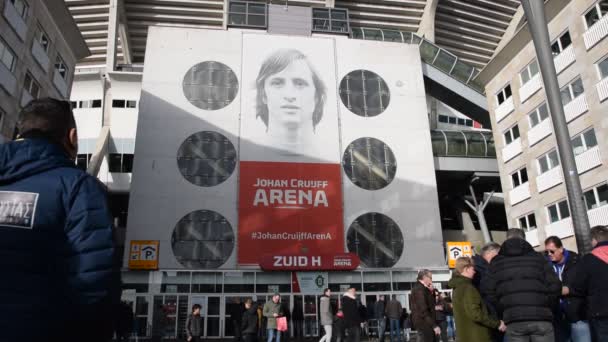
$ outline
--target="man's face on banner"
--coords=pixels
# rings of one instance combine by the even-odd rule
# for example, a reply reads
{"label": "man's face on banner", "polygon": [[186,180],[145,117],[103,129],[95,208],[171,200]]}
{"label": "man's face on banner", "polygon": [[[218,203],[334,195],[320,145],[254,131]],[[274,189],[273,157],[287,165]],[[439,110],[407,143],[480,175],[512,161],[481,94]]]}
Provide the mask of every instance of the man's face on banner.
{"label": "man's face on banner", "polygon": [[269,118],[269,126],[271,127],[278,124],[287,126],[288,129],[296,129],[305,125],[313,130],[312,120],[316,102],[315,96],[316,90],[313,82],[312,73],[307,63],[303,60],[296,60],[288,65],[285,69],[267,78],[264,85],[265,97],[265,101],[268,108]]}

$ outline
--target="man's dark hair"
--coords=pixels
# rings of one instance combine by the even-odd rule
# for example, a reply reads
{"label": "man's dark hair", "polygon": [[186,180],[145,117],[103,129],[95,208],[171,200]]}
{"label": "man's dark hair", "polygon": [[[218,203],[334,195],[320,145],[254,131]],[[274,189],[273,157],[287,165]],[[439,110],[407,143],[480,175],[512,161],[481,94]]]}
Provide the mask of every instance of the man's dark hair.
{"label": "man's dark hair", "polygon": [[525,234],[523,230],[519,228],[511,228],[507,230],[506,238],[508,239],[517,238],[526,240],[525,239]]}
{"label": "man's dark hair", "polygon": [[562,248],[563,245],[561,240],[559,237],[555,236],[549,236],[545,241],[545,245],[549,244],[550,243],[554,244],[556,248]]}
{"label": "man's dark hair", "polygon": [[608,241],[608,227],[606,226],[599,225],[592,227],[590,233],[592,238],[596,240],[597,242],[601,242]]}
{"label": "man's dark hair", "polygon": [[198,309],[200,310],[202,308],[200,304],[194,304],[192,308],[192,312],[193,312]]}
{"label": "man's dark hair", "polygon": [[36,137],[45,138],[55,143],[60,144],[62,143],[72,128],[76,128],[76,124],[70,103],[67,101],[58,100],[53,98],[43,98],[33,100],[24,107],[19,114],[17,125],[18,134],[20,138]]}

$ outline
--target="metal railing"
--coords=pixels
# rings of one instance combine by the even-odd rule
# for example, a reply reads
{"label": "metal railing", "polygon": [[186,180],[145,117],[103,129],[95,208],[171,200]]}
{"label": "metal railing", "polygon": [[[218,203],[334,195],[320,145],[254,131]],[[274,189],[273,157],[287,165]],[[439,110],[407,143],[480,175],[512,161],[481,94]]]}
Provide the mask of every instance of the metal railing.
{"label": "metal railing", "polygon": [[412,32],[370,28],[353,27],[351,30],[351,38],[355,39],[372,40],[410,44],[419,44],[421,57],[423,61],[469,87],[479,93],[484,94],[484,87],[475,81],[475,77],[479,74],[479,70],[472,66],[464,62],[452,53],[419,36]]}

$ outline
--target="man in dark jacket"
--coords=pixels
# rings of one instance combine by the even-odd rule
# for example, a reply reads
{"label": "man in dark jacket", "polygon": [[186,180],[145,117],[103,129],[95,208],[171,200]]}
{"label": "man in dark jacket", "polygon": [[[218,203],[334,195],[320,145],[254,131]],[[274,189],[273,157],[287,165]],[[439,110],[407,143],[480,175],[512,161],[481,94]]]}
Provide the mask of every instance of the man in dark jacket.
{"label": "man in dark jacket", "polygon": [[192,308],[192,312],[187,318],[185,326],[187,339],[188,342],[201,342],[201,336],[203,332],[203,319],[201,316],[201,305],[195,303]]}
{"label": "man in dark jacket", "polygon": [[356,288],[349,288],[345,293],[342,298],[342,310],[344,317],[344,327],[348,332],[348,342],[360,342],[360,325],[362,321],[357,302],[356,297]]}
{"label": "man in dark jacket", "polygon": [[97,180],[77,168],[75,164],[78,141],[75,120],[68,102],[46,98],[31,101],[20,113],[17,124],[18,140],[0,145],[0,265],[3,273],[0,288],[0,332],[4,341],[105,341],[112,337],[114,316],[120,300],[119,276],[112,233],[112,222],[103,188]]}
{"label": "man in dark jacket", "polygon": [[238,297],[234,297],[233,302],[227,305],[228,312],[226,313],[230,315],[230,321],[231,319],[234,332],[234,341],[236,342],[241,340],[241,322],[244,309],[243,305]]}
{"label": "man in dark jacket", "polygon": [[587,311],[588,318],[590,319],[591,329],[596,342],[601,342],[605,341],[608,334],[608,231],[608,227],[604,226],[596,226],[591,229],[592,244],[594,248],[591,253],[584,256],[577,271],[577,277],[574,282],[572,291],[582,294],[586,297]]}
{"label": "man in dark jacket", "polygon": [[394,340],[394,335],[398,342],[402,341],[401,337],[401,333],[400,320],[402,313],[402,307],[401,303],[397,300],[396,295],[393,295],[391,300],[389,302],[386,307],[386,315],[390,322],[390,338],[391,342],[395,341]]}
{"label": "man in dark jacket", "polygon": [[508,341],[535,336],[538,342],[554,342],[552,303],[561,293],[561,283],[543,256],[534,250],[526,240],[522,230],[514,228],[507,231],[507,239],[501,247],[499,254],[491,262],[488,278],[483,285],[482,290],[490,301],[497,309],[499,315],[507,325],[506,337]]}
{"label": "man in dark jacket", "polygon": [[257,306],[253,301],[249,298],[245,300],[245,311],[242,317],[241,324],[241,330],[244,342],[257,342],[258,327],[258,323]]}
{"label": "man in dark jacket", "polygon": [[436,337],[440,335],[441,331],[435,320],[435,303],[432,286],[432,275],[431,271],[426,269],[418,272],[417,283],[412,288],[410,304],[411,304],[411,320],[414,328],[418,334],[416,341],[423,342],[431,342],[435,341]]}
{"label": "man in dark jacket", "polygon": [[378,338],[380,342],[384,342],[384,334],[386,329],[385,308],[385,299],[384,295],[380,295],[378,301],[374,305],[374,317],[377,321],[378,327]]}
{"label": "man in dark jacket", "polygon": [[572,251],[565,249],[560,238],[556,236],[550,236],[545,241],[545,250],[551,266],[562,283],[562,294],[553,311],[554,315],[554,328],[557,342],[577,341],[590,341],[591,335],[589,325],[586,317],[585,298],[581,295],[567,289],[572,288],[572,284],[577,277],[576,273],[578,268],[579,258],[578,254]]}

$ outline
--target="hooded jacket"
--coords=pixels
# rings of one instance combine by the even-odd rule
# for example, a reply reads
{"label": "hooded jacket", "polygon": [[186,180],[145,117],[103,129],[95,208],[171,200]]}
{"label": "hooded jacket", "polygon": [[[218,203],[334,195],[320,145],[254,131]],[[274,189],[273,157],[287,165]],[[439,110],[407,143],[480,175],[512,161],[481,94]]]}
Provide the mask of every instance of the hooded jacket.
{"label": "hooded jacket", "polygon": [[473,284],[472,280],[462,276],[454,275],[447,285],[453,289],[453,305],[454,319],[456,323],[456,329],[458,332],[457,341],[491,341],[491,330],[499,328],[500,322],[491,316],[484,303],[479,292]]}
{"label": "hooded jacket", "polygon": [[490,271],[486,280],[482,285],[482,291],[497,310],[499,316],[507,323],[531,321],[553,321],[552,309],[561,292],[561,283],[551,267],[542,255],[535,251],[527,241],[517,238],[513,238],[505,241],[501,247],[499,254],[493,259],[490,265]]}
{"label": "hooded jacket", "polygon": [[[576,322],[587,319],[586,316],[585,299],[583,295],[579,293],[578,294],[572,285],[577,278],[578,269],[580,264],[580,259],[577,253],[564,249],[564,261],[563,268],[561,272],[561,276],[562,286],[566,286],[571,290],[568,296],[563,296],[560,298],[559,307],[555,310],[560,310],[568,321],[572,322]],[[559,266],[551,262],[549,258],[550,265],[557,273],[556,268]]]}
{"label": "hooded jacket", "polygon": [[243,335],[257,335],[258,331],[258,314],[257,316],[258,307],[257,303],[252,303],[251,307],[245,310],[242,317],[241,324],[241,330]]}
{"label": "hooded jacket", "polygon": [[347,328],[358,327],[362,321],[358,306],[356,299],[347,292],[342,296],[342,309],[344,316],[344,327]]}
{"label": "hooded jacket", "polygon": [[597,244],[590,254],[584,255],[577,271],[577,276],[573,285],[575,291],[586,297],[587,301],[587,308],[588,318],[593,319],[604,318],[608,318],[608,240]]}
{"label": "hooded jacket", "polygon": [[[41,341],[52,340],[70,341],[82,339],[84,333],[101,338],[106,334],[111,334],[112,309],[118,305],[120,297],[119,275],[114,256],[114,245],[112,235],[112,222],[107,205],[104,190],[97,180],[78,169],[61,147],[42,139],[28,139],[0,144],[0,267],[3,273],[0,289],[0,331],[7,340]],[[31,323],[36,321],[36,328],[32,329]]]}

